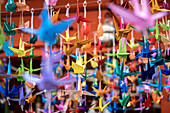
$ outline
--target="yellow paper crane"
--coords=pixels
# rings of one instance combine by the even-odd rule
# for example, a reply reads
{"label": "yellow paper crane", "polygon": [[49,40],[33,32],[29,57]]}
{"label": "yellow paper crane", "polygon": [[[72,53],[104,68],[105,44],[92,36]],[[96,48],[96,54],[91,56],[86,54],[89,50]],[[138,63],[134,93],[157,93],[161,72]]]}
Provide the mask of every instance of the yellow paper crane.
{"label": "yellow paper crane", "polygon": [[28,44],[27,43],[23,41],[23,43],[20,37],[19,48],[20,49],[12,48],[14,47],[9,47],[14,53],[18,54],[18,57],[22,57],[26,55],[26,53],[32,50],[33,48],[26,50],[25,51],[25,47],[24,44]]}
{"label": "yellow paper crane", "polygon": [[153,102],[159,104],[159,103],[162,98],[162,96],[160,96],[155,92],[153,90],[152,95]]}
{"label": "yellow paper crane", "polygon": [[91,109],[98,109],[100,111],[98,112],[103,112],[104,108],[110,104],[110,102],[106,103],[103,107],[102,105],[102,101],[100,96],[99,101],[99,106],[98,107],[90,108]]}
{"label": "yellow paper crane", "polygon": [[114,24],[116,31],[115,35],[116,39],[116,40],[120,40],[123,36],[124,37],[126,38],[128,34],[129,33],[133,30],[130,29],[129,23],[124,30],[122,27],[119,31],[119,29],[118,25],[114,17],[113,18]]}
{"label": "yellow paper crane", "polygon": [[102,91],[101,86],[101,80],[99,83],[99,89],[96,89],[96,88],[92,86],[92,88],[98,95],[99,96],[103,96],[106,92],[110,91],[106,89],[107,87],[106,85]]}
{"label": "yellow paper crane", "polygon": [[134,48],[139,46],[139,44],[137,42],[136,44],[134,39],[133,37],[130,41],[130,43],[127,42],[127,44],[130,48]]}
{"label": "yellow paper crane", "polygon": [[154,14],[161,11],[170,11],[170,10],[164,9],[162,9],[160,8],[158,3],[157,0],[152,0],[148,3],[152,3],[151,12]]}
{"label": "yellow paper crane", "polygon": [[112,63],[105,62],[105,64],[110,66],[114,68],[116,68],[116,59],[113,58],[112,61]]}
{"label": "yellow paper crane", "polygon": [[78,98],[82,97],[82,95],[95,96],[94,94],[90,93],[87,91],[82,91],[82,88],[81,79],[82,78],[78,77],[78,89],[76,90],[62,90],[69,93],[71,92],[72,93],[76,93],[76,95]]}
{"label": "yellow paper crane", "polygon": [[61,34],[59,35],[68,42],[70,42],[72,40],[76,39],[77,33],[73,34],[75,35],[71,37],[68,36],[68,30],[66,30],[66,37]]}
{"label": "yellow paper crane", "polygon": [[56,24],[58,21],[58,20],[60,9],[57,11],[55,11],[53,12],[53,16],[51,18],[52,23]]}

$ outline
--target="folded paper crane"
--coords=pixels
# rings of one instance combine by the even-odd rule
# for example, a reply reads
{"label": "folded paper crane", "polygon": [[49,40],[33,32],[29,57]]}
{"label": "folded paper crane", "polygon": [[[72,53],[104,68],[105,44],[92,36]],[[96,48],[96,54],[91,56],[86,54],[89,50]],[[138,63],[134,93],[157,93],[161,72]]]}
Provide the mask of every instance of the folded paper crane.
{"label": "folded paper crane", "polygon": [[126,39],[125,38],[121,38],[119,42],[119,50],[117,50],[117,57],[120,58],[127,58],[127,54],[128,55],[131,53],[127,53],[126,46]]}
{"label": "folded paper crane", "polygon": [[13,30],[11,30],[15,28],[15,24],[16,23],[12,22],[12,26],[9,25],[8,21],[8,17],[6,15],[6,22],[4,22],[4,26],[3,31],[5,32],[6,36],[13,35],[17,34],[15,33],[17,32]]}
{"label": "folded paper crane", "polygon": [[16,7],[17,9],[16,2],[15,4],[14,0],[8,0],[8,1],[5,6],[7,12],[16,12]]}
{"label": "folded paper crane", "polygon": [[13,36],[11,39],[11,46],[10,45],[10,40],[6,41],[4,41],[3,46],[2,45],[3,50],[8,58],[9,55],[10,56],[14,56],[14,52],[10,49],[8,48],[11,47],[13,47]]}
{"label": "folded paper crane", "polygon": [[18,2],[16,2],[17,10],[18,11],[29,11],[29,7],[26,3],[26,0],[18,0]]}
{"label": "folded paper crane", "polygon": [[42,40],[48,44],[48,45],[52,45],[56,43],[56,34],[58,34],[64,32],[68,27],[69,26],[75,21],[76,21],[76,16],[74,16],[65,20],[61,21],[63,22],[58,22],[57,24],[53,24],[51,21],[51,20],[48,15],[48,12],[46,4],[44,4],[44,8],[43,11],[42,11],[40,16],[41,16],[42,23],[40,28],[37,30],[33,29],[35,30],[33,30],[29,28],[24,28],[20,29],[26,32],[29,33],[37,34],[41,40]]}

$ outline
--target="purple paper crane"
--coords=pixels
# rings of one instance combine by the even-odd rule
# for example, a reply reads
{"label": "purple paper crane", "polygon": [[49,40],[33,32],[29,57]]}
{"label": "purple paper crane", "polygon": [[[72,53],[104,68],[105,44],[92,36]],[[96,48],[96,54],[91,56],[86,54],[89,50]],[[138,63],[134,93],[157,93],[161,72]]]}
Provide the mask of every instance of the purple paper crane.
{"label": "purple paper crane", "polygon": [[157,79],[159,75],[159,71],[154,71],[156,72],[152,75],[152,79]]}
{"label": "purple paper crane", "polygon": [[161,8],[164,9],[168,9],[169,11],[169,4],[164,2],[163,3],[163,4]]}
{"label": "purple paper crane", "polygon": [[49,5],[55,6],[58,0],[45,0],[46,4]]}
{"label": "purple paper crane", "polygon": [[41,73],[42,77],[41,78],[33,75],[32,76],[29,74],[23,74],[23,78],[32,83],[36,83],[39,89],[39,90],[43,90],[47,89],[45,90],[50,91],[57,90],[58,89],[57,85],[62,85],[69,84],[75,82],[75,79],[74,78],[70,79],[66,79],[60,78],[62,79],[56,79],[55,76],[53,69],[53,67],[51,61],[49,60],[47,64],[43,69],[42,67]]}
{"label": "purple paper crane", "polygon": [[62,112],[65,106],[63,101],[62,100],[61,104],[57,105],[56,103],[55,106],[56,106],[58,110],[57,113]]}
{"label": "purple paper crane", "polygon": [[132,24],[137,28],[137,30],[146,32],[148,28],[154,26],[155,22],[155,20],[160,18],[168,14],[167,12],[159,12],[155,14],[152,15],[150,9],[148,2],[148,0],[143,0],[142,3],[141,7],[140,8],[139,0],[132,0],[134,8],[134,12],[127,10],[119,6],[112,3],[110,3],[108,4],[108,8],[112,10],[112,11],[116,13],[120,16],[124,18],[125,22]]}
{"label": "purple paper crane", "polygon": [[140,96],[141,100],[140,98],[140,107],[138,108],[134,108],[135,111],[140,111],[138,110],[142,111],[145,107],[146,106],[142,106],[142,100],[143,100],[142,96]]}
{"label": "purple paper crane", "polygon": [[23,86],[20,90],[20,95],[19,99],[9,99],[13,101],[18,101],[19,103],[19,105],[21,105],[21,108],[23,112],[23,107],[25,104],[26,99],[29,97],[34,90],[33,90],[25,96],[24,97]]}

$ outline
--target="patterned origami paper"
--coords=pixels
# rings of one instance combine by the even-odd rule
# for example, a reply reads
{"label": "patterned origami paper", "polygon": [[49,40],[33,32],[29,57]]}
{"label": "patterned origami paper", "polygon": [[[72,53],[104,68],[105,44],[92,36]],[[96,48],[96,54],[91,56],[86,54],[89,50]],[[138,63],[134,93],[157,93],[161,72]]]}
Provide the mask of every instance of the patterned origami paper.
{"label": "patterned origami paper", "polygon": [[12,26],[9,25],[8,21],[8,17],[6,15],[6,22],[4,22],[4,26],[3,31],[5,32],[6,36],[13,35],[17,34],[16,33],[16,31],[12,31],[14,30],[11,30],[15,28],[15,24],[16,23],[12,22]]}
{"label": "patterned origami paper", "polygon": [[[52,24],[51,20],[48,15],[48,12],[46,4],[44,4],[44,8],[43,11],[42,11],[40,16],[41,16],[42,23],[40,28],[37,30],[33,29],[35,30],[33,30],[29,28],[24,28],[20,29],[26,32],[29,33],[37,34],[41,40],[42,40],[48,44],[48,45],[52,45],[56,43],[56,34],[58,34],[64,32],[68,27],[69,26],[75,21],[76,21],[76,16],[74,16],[62,21],[63,22],[58,22],[58,23],[53,25],[53,22]],[[46,38],[49,37],[51,38]]]}
{"label": "patterned origami paper", "polygon": [[123,17],[125,22],[132,24],[140,31],[146,32],[144,34],[148,35],[147,30],[148,28],[154,26],[155,20],[160,18],[168,14],[167,12],[159,12],[155,14],[152,15],[150,11],[150,6],[149,8],[148,0],[143,0],[143,4],[141,5],[139,4],[139,0],[132,0],[134,6],[134,10],[133,12],[125,9],[112,3],[110,3],[108,4],[108,8],[109,8],[114,12],[118,14],[119,16]]}
{"label": "patterned origami paper", "polygon": [[7,4],[5,6],[7,12],[16,12],[16,7],[17,9],[16,2],[15,4],[14,0],[10,1],[12,0],[8,0]]}

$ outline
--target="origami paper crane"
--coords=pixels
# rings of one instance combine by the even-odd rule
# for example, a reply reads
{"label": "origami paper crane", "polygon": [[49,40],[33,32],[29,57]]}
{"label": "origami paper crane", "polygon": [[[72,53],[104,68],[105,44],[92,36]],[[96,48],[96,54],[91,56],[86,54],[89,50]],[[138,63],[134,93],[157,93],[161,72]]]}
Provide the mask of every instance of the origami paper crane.
{"label": "origami paper crane", "polygon": [[116,59],[113,58],[112,61],[112,63],[105,62],[105,64],[114,68],[116,68]]}
{"label": "origami paper crane", "polygon": [[143,43],[142,52],[141,53],[136,55],[135,59],[136,59],[141,56],[143,58],[150,58],[151,54],[152,54],[158,50],[158,49],[153,50],[149,51],[149,47],[150,45],[148,41],[146,43],[146,48],[145,46],[144,37],[143,39]]}
{"label": "origami paper crane", "polygon": [[[42,40],[47,43],[49,44],[47,45],[51,45],[56,43],[56,34],[58,34],[64,32],[65,29],[69,27],[67,26],[70,26],[75,20],[76,22],[76,16],[74,16],[68,19],[61,21],[63,22],[59,22],[56,24],[54,26],[50,19],[48,15],[48,12],[46,4],[44,4],[44,8],[42,12],[41,11],[41,16],[42,22],[41,27],[37,30],[33,30],[29,28],[24,28],[20,29],[26,32],[29,33],[37,34],[41,40]],[[46,37],[51,37],[49,38]]]}
{"label": "origami paper crane", "polygon": [[169,70],[165,64],[164,65],[164,70],[161,70],[162,73],[166,75],[170,75],[170,68]]}
{"label": "origami paper crane", "polygon": [[8,84],[8,82],[6,78],[5,89],[2,88],[2,86],[0,86],[0,92],[3,93],[4,97],[7,97],[7,100],[13,97],[14,97],[14,96],[19,94],[19,90],[24,84],[23,82],[21,85],[16,88],[15,89],[15,84],[13,87],[11,91],[9,91]]}
{"label": "origami paper crane", "polygon": [[150,11],[150,8],[147,0],[144,0],[142,5],[139,4],[139,0],[132,0],[134,7],[134,12],[127,10],[123,8],[112,3],[110,3],[108,4],[108,8],[109,8],[114,12],[118,14],[119,16],[123,17],[126,23],[128,23],[132,24],[140,31],[144,31],[147,36],[148,33],[146,31],[148,28],[153,26],[155,22],[155,20],[160,18],[168,14],[167,12],[159,12],[155,14],[152,15]]}
{"label": "origami paper crane", "polygon": [[130,62],[130,65],[129,70],[133,72],[136,71],[137,71],[135,60],[134,62]]}
{"label": "origami paper crane", "polygon": [[12,0],[8,0],[8,1],[5,6],[7,12],[16,12],[16,7],[17,9],[16,2],[15,4],[14,0],[10,1]]}
{"label": "origami paper crane", "polygon": [[[80,52],[76,51],[74,56],[73,54],[69,55],[76,60],[79,59],[83,58],[85,55],[85,54],[81,55]],[[86,57],[87,57],[87,53],[86,52]]]}
{"label": "origami paper crane", "polygon": [[117,107],[118,103],[114,101],[113,102],[113,108],[111,104],[106,108],[110,111],[110,112],[119,110],[123,110],[121,108]]}
{"label": "origami paper crane", "polygon": [[125,0],[125,1],[121,6],[127,9],[132,8],[133,8],[132,4],[131,4],[130,0]]}
{"label": "origami paper crane", "polygon": [[157,37],[155,38],[159,41],[161,41],[161,37],[165,39],[166,41],[170,42],[170,40],[162,35],[159,34],[158,19],[156,22],[156,34],[154,35],[152,35],[148,37],[145,38],[147,39],[151,39],[149,38]]}
{"label": "origami paper crane", "polygon": [[36,57],[40,57],[42,55],[34,55],[34,52],[32,48],[30,51],[30,54],[28,55],[23,56],[26,57],[30,57],[28,58],[32,59]]}
{"label": "origami paper crane", "polygon": [[102,25],[102,23],[99,23],[97,28],[96,35],[96,36],[100,37],[98,36],[103,36],[104,31]]}
{"label": "origami paper crane", "polygon": [[[43,93],[47,91],[45,90],[42,91],[33,95],[32,94],[31,92],[30,96],[26,99],[27,103],[34,103],[37,96],[38,95],[42,94]],[[52,99],[53,99],[53,98],[52,97]]]}
{"label": "origami paper crane", "polygon": [[142,80],[151,79],[152,79],[152,76],[155,72],[154,64],[151,68],[150,66],[149,59],[148,60],[148,64],[147,65],[148,69],[144,71],[143,66],[144,65],[140,64],[139,65],[141,68],[141,76]]}
{"label": "origami paper crane", "polygon": [[112,53],[103,53],[106,55],[111,57],[115,57],[116,55],[115,51],[117,50],[113,49],[112,48]]}
{"label": "origami paper crane", "polygon": [[25,81],[25,85],[29,88],[35,88],[35,84],[33,84],[27,81]]}
{"label": "origami paper crane", "polygon": [[[22,73],[23,74],[25,70],[24,69],[24,63],[22,59],[21,61],[21,65],[20,66],[16,71],[16,73],[19,73],[15,75],[12,75],[17,77],[17,81],[24,81],[26,80],[22,77]],[[30,73],[26,71],[25,73]]]}
{"label": "origami paper crane", "polygon": [[89,109],[90,108],[95,104],[91,104],[90,106],[87,106],[86,101],[85,99],[84,103],[84,106],[82,107],[76,106],[77,108],[83,110],[83,112],[87,112]]}
{"label": "origami paper crane", "polygon": [[25,105],[25,101],[31,94],[34,90],[33,90],[25,96],[24,97],[23,86],[20,90],[20,95],[19,99],[9,99],[13,101],[18,101],[19,103],[19,105],[21,105],[21,108],[23,112],[23,106]]}
{"label": "origami paper crane", "polygon": [[80,48],[84,45],[88,43],[94,39],[95,38],[91,38],[86,40],[81,40],[77,38],[79,37],[76,37],[76,41],[73,43],[66,43],[68,42],[62,44],[65,44],[74,45],[68,50],[67,51],[66,45],[63,45],[63,50],[65,54],[66,55],[70,55],[73,51],[75,48]]}
{"label": "origami paper crane", "polygon": [[74,77],[73,79],[65,80],[65,78],[56,79],[53,71],[53,67],[51,62],[49,60],[49,64],[48,62],[47,65],[43,68],[42,68],[41,72],[42,78],[32,75],[28,74],[23,74],[23,78],[27,80],[28,82],[32,83],[36,83],[40,91],[41,90],[45,90],[45,89],[49,91],[54,90],[55,90],[57,89],[57,85],[61,85],[68,84],[72,82],[74,82]]}
{"label": "origami paper crane", "polygon": [[128,34],[133,30],[129,29],[130,28],[129,25],[129,23],[124,30],[124,28],[119,29],[118,25],[114,17],[113,18],[114,24],[116,31],[115,35],[116,39],[116,40],[120,40],[123,36],[124,37],[126,38]]}
{"label": "origami paper crane", "polygon": [[162,78],[161,71],[160,69],[159,76],[159,81],[158,85],[156,84],[142,83],[143,84],[153,87],[157,87],[158,89],[158,91],[162,92],[163,88],[166,87],[170,88],[170,86],[168,85],[162,85]]}
{"label": "origami paper crane", "polygon": [[140,98],[136,100],[136,97],[135,96],[131,96],[131,101],[128,101],[130,102],[126,105],[129,107],[132,106],[135,106],[137,102],[138,102],[142,99]]}
{"label": "origami paper crane", "polygon": [[96,71],[96,75],[97,81],[102,81],[104,78],[101,72],[97,69]]}
{"label": "origami paper crane", "polygon": [[99,106],[98,107],[90,108],[91,109],[98,109],[100,111],[98,112],[103,112],[103,111],[106,107],[107,106],[111,103],[110,102],[106,103],[103,107],[102,105],[102,101],[100,96],[99,101]]}
{"label": "origami paper crane", "polygon": [[35,110],[34,112],[32,106],[30,106],[28,111],[26,110],[25,109],[25,113],[35,113]]}
{"label": "origami paper crane", "polygon": [[8,17],[6,15],[6,22],[4,22],[4,26],[3,31],[5,32],[6,36],[13,35],[17,34],[16,33],[16,31],[12,31],[14,30],[11,30],[15,28],[15,24],[16,23],[12,22],[12,26],[9,25],[8,21]]}
{"label": "origami paper crane", "polygon": [[62,90],[66,92],[76,93],[76,95],[78,98],[82,97],[82,95],[95,96],[94,94],[90,93],[87,91],[82,91],[82,86],[80,77],[78,77],[78,85],[76,86],[78,86],[77,90]]}
{"label": "origami paper crane", "polygon": [[59,12],[60,14],[60,9],[57,11],[53,11],[53,16],[51,17],[52,23],[56,24],[58,22]]}
{"label": "origami paper crane", "polygon": [[65,65],[64,63],[60,61],[60,62],[65,68],[67,70],[71,69],[72,66],[70,66],[70,60],[68,59],[67,58],[66,63]]}
{"label": "origami paper crane", "polygon": [[121,80],[119,80],[119,86],[120,90],[123,94],[124,91],[126,93],[127,92],[129,87],[133,85],[134,84],[126,85],[126,83],[121,83]]}
{"label": "origami paper crane", "polygon": [[159,71],[154,71],[156,72],[152,75],[152,79],[157,79],[159,75]]}
{"label": "origami paper crane", "polygon": [[9,49],[10,49],[15,53],[19,56],[17,57],[22,57],[26,55],[26,53],[32,50],[33,48],[26,50],[25,49],[25,45],[23,44],[27,44],[27,43],[23,41],[23,43],[20,37],[19,48],[20,49],[12,48],[14,47],[9,47]]}
{"label": "origami paper crane", "polygon": [[154,91],[153,90],[152,95],[153,102],[159,104],[160,100],[164,97],[161,96],[157,96],[159,95]]}
{"label": "origami paper crane", "polygon": [[25,0],[18,0],[18,2],[16,2],[17,10],[18,11],[29,11],[29,6],[27,5]]}
{"label": "origami paper crane", "polygon": [[20,29],[24,27],[27,28],[29,27],[29,21],[28,21],[24,23],[24,20],[20,14],[19,22],[19,26],[20,27],[11,29],[14,31],[18,31],[18,33],[24,33],[24,32],[20,30]]}
{"label": "origami paper crane", "polygon": [[58,110],[57,112],[63,112],[65,106],[63,101],[61,101],[61,104],[57,105],[59,104],[55,104],[55,105]]}
{"label": "origami paper crane", "polygon": [[152,12],[154,14],[161,11],[168,11],[169,13],[170,10],[160,8],[158,3],[157,0],[152,0],[148,3],[152,3],[151,13]]}
{"label": "origami paper crane", "polygon": [[148,94],[146,99],[145,97],[145,102],[142,104],[146,107],[151,107],[151,100],[149,95]]}
{"label": "origami paper crane", "polygon": [[58,0],[45,0],[46,4],[49,5],[55,6]]}
{"label": "origami paper crane", "polygon": [[146,107],[142,106],[142,99],[143,101],[142,96],[140,96],[140,107],[138,108],[134,108],[135,111],[138,111],[139,110],[141,111]]}
{"label": "origami paper crane", "polygon": [[130,48],[134,48],[139,46],[139,44],[137,42],[136,44],[134,39],[133,37],[130,41],[130,43],[127,42],[127,44]]}
{"label": "origami paper crane", "polygon": [[170,21],[169,19],[166,25],[165,22],[165,21],[162,17],[162,22],[159,22],[160,25],[164,32],[165,31],[170,30],[170,26],[169,23],[170,25]]}
{"label": "origami paper crane", "polygon": [[33,35],[33,36],[34,37],[30,36],[30,40],[28,41],[27,42],[31,44],[35,44],[37,40],[37,35]]}
{"label": "origami paper crane", "polygon": [[9,55],[10,56],[14,56],[14,52],[10,49],[8,48],[11,47],[13,47],[13,36],[11,39],[11,46],[10,45],[10,40],[6,41],[4,41],[3,46],[2,45],[3,50],[8,58]]}
{"label": "origami paper crane", "polygon": [[84,17],[80,15],[79,14],[79,2],[77,0],[77,23],[80,23],[80,21],[84,22],[91,23],[91,21]]}
{"label": "origami paper crane", "polygon": [[130,99],[130,93],[126,96],[124,95],[121,100],[120,98],[119,101],[121,103],[121,107],[122,106],[126,107]]}
{"label": "origami paper crane", "polygon": [[167,1],[166,3],[164,0],[162,7],[160,8],[165,9],[169,9],[169,5]]}
{"label": "origami paper crane", "polygon": [[84,78],[85,82],[89,76],[87,74],[87,67],[85,67],[85,74],[84,75],[82,74],[80,75]]}
{"label": "origami paper crane", "polygon": [[161,45],[159,44],[158,50],[159,49],[157,52],[157,55],[155,60],[150,63],[152,64],[156,65],[154,66],[163,65],[165,62],[163,58],[161,49]]}
{"label": "origami paper crane", "polygon": [[125,38],[121,38],[119,42],[119,50],[117,50],[117,57],[120,58],[127,58],[127,54],[128,55],[131,53],[127,53],[126,46],[126,39]]}
{"label": "origami paper crane", "polygon": [[82,62],[78,62],[74,63],[72,60],[72,67],[74,71],[74,73],[80,73],[80,74],[84,73],[84,66],[80,63]]}
{"label": "origami paper crane", "polygon": [[87,27],[87,23],[83,23],[85,24],[82,24],[81,31],[81,33],[83,36],[87,36],[89,33],[91,29],[91,24],[90,22],[88,26]]}
{"label": "origami paper crane", "polygon": [[26,67],[23,68],[28,71],[32,74],[33,72],[40,71],[42,69],[40,68],[33,69],[32,64],[32,60],[30,60],[30,69],[29,69]]}
{"label": "origami paper crane", "polygon": [[103,49],[101,48],[104,48],[106,46],[109,41],[105,42],[102,46],[102,43],[100,39],[98,39],[98,49],[101,50]]}
{"label": "origami paper crane", "polygon": [[61,34],[60,35],[62,38],[66,40],[66,42],[70,42],[72,40],[76,39],[76,37],[78,34],[77,33],[75,34],[71,37],[68,36],[68,30],[66,30],[66,37]]}
{"label": "origami paper crane", "polygon": [[15,76],[12,76],[11,69],[11,61],[9,59],[7,69],[7,73],[5,74],[0,74],[0,77],[4,78],[4,77],[9,80],[10,79]]}
{"label": "origami paper crane", "polygon": [[107,88],[106,90],[107,86],[106,85],[102,91],[101,86],[101,81],[99,81],[99,89],[96,89],[96,88],[92,86],[92,89],[96,92],[98,96],[102,97],[106,92],[108,92]]}
{"label": "origami paper crane", "polygon": [[135,75],[137,76],[133,75],[131,76],[127,76],[128,80],[129,80],[133,83],[137,80],[139,75]]}

